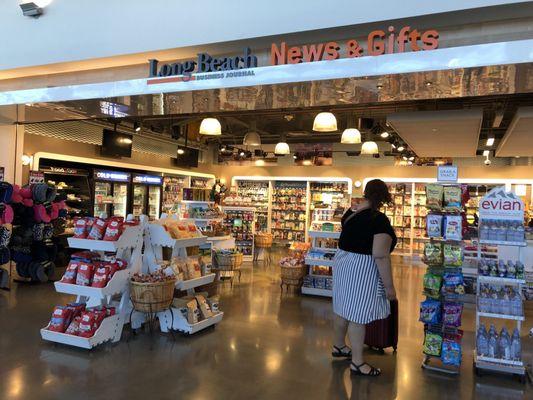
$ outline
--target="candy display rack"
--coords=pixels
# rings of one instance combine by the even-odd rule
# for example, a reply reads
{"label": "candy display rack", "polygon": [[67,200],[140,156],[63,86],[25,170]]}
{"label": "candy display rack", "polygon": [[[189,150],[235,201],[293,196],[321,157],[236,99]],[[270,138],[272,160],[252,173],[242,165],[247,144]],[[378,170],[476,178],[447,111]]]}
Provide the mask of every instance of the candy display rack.
{"label": "candy display rack", "polygon": [[[201,246],[207,242],[207,237],[201,236],[198,230],[197,237],[182,239],[173,239],[160,223],[152,223],[146,225],[144,247],[145,247],[144,266],[144,272],[152,272],[159,268],[158,260],[163,260],[163,247],[172,248],[172,257],[187,257],[187,247]],[[170,309],[157,313],[161,330],[164,333],[174,330],[188,334],[193,334],[210,326],[213,326],[221,321],[224,313],[220,312],[207,319],[200,321],[195,324],[190,324],[182,313],[175,306]],[[213,282],[216,276],[213,272],[199,278],[176,282],[176,289],[186,291],[188,295],[194,296],[196,288]],[[132,321],[132,327],[137,328],[147,319],[142,315],[136,313],[135,317]],[[172,216],[161,215],[161,219],[168,218],[176,218]]]}
{"label": "candy display rack", "polygon": [[273,187],[272,196],[271,230],[273,234],[274,242],[290,243],[294,241],[299,242],[303,242],[307,240],[306,231],[308,217],[309,199],[308,193],[309,189],[309,182],[301,181],[282,181],[274,183]]}
{"label": "candy display rack", "polygon": [[[505,191],[505,187],[495,187],[486,194],[479,202],[479,224],[478,261],[479,271],[477,281],[476,334],[476,348],[474,352],[474,368],[477,375],[481,375],[482,371],[488,371],[516,375],[524,384],[526,379],[526,368],[521,356],[513,354],[511,342],[509,343],[511,351],[504,355],[491,353],[485,354],[479,345],[477,336],[482,326],[480,321],[488,319],[492,322],[497,321],[513,321],[519,335],[524,319],[522,297],[523,289],[526,284],[523,266],[525,262],[525,253],[523,249],[526,245],[523,225],[525,208],[523,201],[513,193]],[[513,307],[513,299],[498,298],[492,300],[482,294],[487,289],[496,292],[510,291],[515,294],[519,307]],[[494,246],[498,248],[496,260],[492,260],[492,267],[489,267],[483,257],[482,246]],[[517,341],[520,347],[520,335]],[[496,342],[499,349],[499,338]]]}
{"label": "candy display rack", "polygon": [[254,222],[255,218],[255,207],[250,207],[224,206],[223,211],[225,215],[224,224],[230,234],[235,240],[235,246],[243,255],[243,261],[252,261],[254,257],[254,244],[255,226]]}
{"label": "candy display rack", "polygon": [[125,259],[129,264],[125,270],[117,271],[104,288],[98,288],[64,283],[59,281],[55,283],[56,292],[76,295],[76,303],[85,302],[87,307],[108,306],[116,306],[116,315],[105,318],[93,336],[87,338],[48,330],[46,326],[40,331],[42,339],[49,341],[87,349],[91,349],[101,344],[109,341],[116,342],[120,340],[128,311],[129,306],[129,279],[136,272],[140,271],[142,264],[142,241],[144,225],[147,219],[143,218],[140,225],[127,227],[118,240],[114,242],[109,241],[68,238],[70,248],[82,249],[101,253],[108,252],[114,252],[117,258]]}
{"label": "candy display rack", "polygon": [[250,181],[244,180],[242,181],[237,181],[237,195],[243,202],[237,206],[255,207],[255,232],[270,232],[270,190],[271,183],[267,181]]}

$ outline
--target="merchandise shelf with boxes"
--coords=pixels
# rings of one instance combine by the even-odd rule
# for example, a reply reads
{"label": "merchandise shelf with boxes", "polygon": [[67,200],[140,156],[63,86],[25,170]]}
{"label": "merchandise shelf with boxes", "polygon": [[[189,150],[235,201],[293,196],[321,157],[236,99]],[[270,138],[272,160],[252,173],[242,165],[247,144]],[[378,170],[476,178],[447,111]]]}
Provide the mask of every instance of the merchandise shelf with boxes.
{"label": "merchandise shelf with boxes", "polygon": [[[144,244],[145,250],[143,272],[152,273],[160,269],[171,268],[176,278],[175,289],[187,292],[187,296],[182,298],[174,298],[169,309],[157,312],[157,316],[162,332],[177,331],[187,334],[193,334],[206,328],[217,324],[222,320],[224,313],[218,309],[218,299],[207,315],[191,312],[187,305],[200,297],[204,298],[202,294],[196,292],[196,288],[212,283],[217,275],[210,271],[210,264],[200,263],[198,258],[188,256],[187,248],[204,245],[208,240],[193,222],[180,221],[176,216],[170,216],[162,215],[162,219],[146,225]],[[132,328],[138,328],[142,323],[147,322],[146,316],[137,312],[132,319]],[[163,248],[171,249],[170,260],[163,260]]]}
{"label": "merchandise shelf with boxes", "polygon": [[[90,349],[107,342],[119,342],[130,306],[129,301],[129,281],[131,276],[142,269],[142,253],[143,231],[148,218],[142,216],[140,224],[127,225],[116,241],[70,237],[68,241],[70,248],[82,250],[75,253],[62,279],[54,284],[57,292],[76,296],[76,301],[65,306],[56,306],[50,323],[40,331],[42,339],[49,341],[86,349]],[[112,268],[114,273],[109,273]],[[131,214],[128,219],[132,219]]]}

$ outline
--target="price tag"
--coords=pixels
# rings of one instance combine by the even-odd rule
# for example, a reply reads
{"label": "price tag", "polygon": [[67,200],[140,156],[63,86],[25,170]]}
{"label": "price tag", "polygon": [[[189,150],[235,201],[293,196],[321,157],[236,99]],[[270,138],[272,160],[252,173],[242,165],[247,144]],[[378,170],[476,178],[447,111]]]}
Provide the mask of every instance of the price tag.
{"label": "price tag", "polygon": [[29,180],[29,184],[32,185],[30,184],[44,183],[45,181],[44,173],[39,171],[30,171]]}

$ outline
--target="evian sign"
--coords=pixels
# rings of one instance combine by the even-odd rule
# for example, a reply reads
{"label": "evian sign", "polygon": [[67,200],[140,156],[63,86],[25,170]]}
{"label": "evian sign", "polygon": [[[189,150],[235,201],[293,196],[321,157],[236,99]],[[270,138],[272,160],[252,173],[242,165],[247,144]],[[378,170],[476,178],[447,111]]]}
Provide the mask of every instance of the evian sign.
{"label": "evian sign", "polygon": [[485,219],[489,219],[493,218],[500,219],[522,219],[524,214],[524,204],[522,200],[513,193],[505,191],[505,187],[496,187],[490,191],[480,200],[479,207],[480,218]]}

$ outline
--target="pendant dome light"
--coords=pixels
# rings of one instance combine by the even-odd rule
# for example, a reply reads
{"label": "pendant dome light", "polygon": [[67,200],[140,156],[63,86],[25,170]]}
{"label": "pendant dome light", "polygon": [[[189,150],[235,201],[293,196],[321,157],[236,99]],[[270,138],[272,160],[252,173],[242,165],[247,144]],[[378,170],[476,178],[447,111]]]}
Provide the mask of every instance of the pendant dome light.
{"label": "pendant dome light", "polygon": [[360,144],[361,142],[361,135],[360,131],[356,128],[348,128],[343,131],[343,133],[341,137],[341,143],[344,144]]}
{"label": "pendant dome light", "polygon": [[332,132],[337,131],[337,121],[335,116],[330,112],[321,112],[315,116],[313,124],[313,131],[320,132]]}
{"label": "pendant dome light", "polygon": [[254,120],[250,125],[250,130],[244,137],[243,141],[243,145],[253,147],[257,147],[261,146],[261,139],[259,134],[256,129],[256,123]]}
{"label": "pendant dome light", "polygon": [[219,136],[222,134],[221,129],[221,125],[217,118],[204,118],[201,122],[199,130],[200,135],[213,136]]}
{"label": "pendant dome light", "polygon": [[374,155],[379,153],[379,149],[377,143],[373,141],[365,141],[362,145],[361,150],[361,154],[364,155]]}
{"label": "pendant dome light", "polygon": [[289,155],[290,153],[290,148],[284,136],[282,136],[279,141],[276,145],[275,147],[274,154],[280,156]]}

